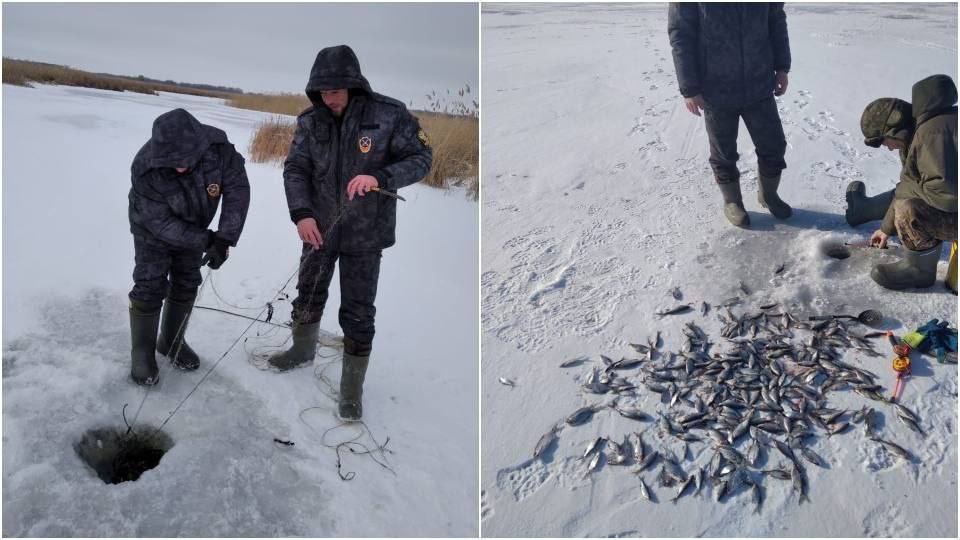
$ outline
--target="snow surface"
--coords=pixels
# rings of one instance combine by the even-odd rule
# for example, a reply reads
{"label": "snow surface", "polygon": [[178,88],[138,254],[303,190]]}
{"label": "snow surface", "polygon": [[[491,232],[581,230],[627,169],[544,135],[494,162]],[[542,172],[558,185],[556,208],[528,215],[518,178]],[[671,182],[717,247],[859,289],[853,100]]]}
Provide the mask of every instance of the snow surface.
{"label": "snow surface", "polygon": [[[402,190],[408,202],[398,205],[398,244],[384,252],[378,294],[378,331],[365,387],[365,421],[378,441],[386,444],[395,476],[368,459],[343,451],[343,473],[356,472],[352,482],[338,479],[335,452],[321,445],[321,434],[335,424],[335,403],[324,394],[326,387],[310,368],[284,374],[258,370],[245,351],[260,352],[284,343],[290,333],[256,324],[164,428],[176,445],[138,481],[106,486],[80,461],[71,447],[88,428],[122,425],[122,406],[131,419],[145,392],[129,381],[129,337],[126,295],[132,285],[133,247],[126,216],[130,161],[148,136],[155,116],[182,106],[206,123],[222,128],[243,154],[257,122],[271,115],[228,107],[220,100],[172,94],[156,96],[52,86],[31,89],[3,85],[3,536],[468,536],[477,534],[477,355],[478,205],[459,193],[415,186]],[[244,234],[227,263],[206,282],[198,303],[256,316],[297,267],[301,244],[287,215],[280,167],[247,162],[253,198]],[[203,359],[199,372],[176,372],[161,358],[161,384],[149,393],[138,422],[157,427],[249,324],[243,319],[197,309],[187,337]],[[338,335],[339,286],[333,286],[322,328]],[[326,442],[338,442],[363,434],[351,427],[327,433]],[[277,303],[274,321],[289,321],[289,302]],[[325,372],[335,382],[339,377],[339,362]],[[295,442],[292,448],[273,443],[274,437]],[[337,351],[325,347],[320,355],[337,357]]]}
{"label": "snow surface", "polygon": [[[531,459],[535,443],[550,427],[581,406],[601,400],[578,389],[591,364],[560,370],[559,363],[578,356],[636,357],[627,345],[663,332],[666,350],[680,350],[682,322],[694,321],[716,337],[721,326],[714,313],[657,318],[653,312],[676,304],[668,291],[679,286],[685,301],[718,303],[737,294],[740,279],[754,292],[734,312],[777,301],[797,316],[881,309],[899,334],[935,317],[957,323],[957,299],[943,288],[897,293],[882,290],[867,276],[872,263],[895,255],[858,250],[846,261],[827,259],[820,250],[827,241],[866,239],[879,223],[849,229],[843,219],[845,185],[863,179],[871,195],[894,186],[900,166],[896,154],[863,146],[858,120],[865,104],[880,96],[909,98],[912,83],[935,72],[957,76],[957,5],[787,5],[793,62],[788,93],[778,101],[789,146],[781,193],[794,208],[794,218],[781,223],[761,209],[756,199],[756,155],[743,128],[740,140],[744,198],[754,226],[745,232],[727,225],[707,161],[708,147],[702,120],[686,112],[678,92],[667,34],[665,5],[483,5],[483,158],[481,311],[482,327],[482,416],[481,531],[486,536],[957,536],[957,367],[919,359],[902,401],[920,415],[928,436],[923,440],[894,419],[892,409],[849,392],[831,393],[830,406],[848,409],[871,405],[887,418],[881,434],[919,456],[920,465],[893,461],[863,436],[863,429],[817,442],[816,450],[831,463],[828,470],[808,466],[810,503],[799,506],[788,482],[768,481],[763,513],[755,514],[748,493],[714,504],[711,494],[665,503],[674,494],[656,486],[660,504],[641,501],[637,479],[627,468],[607,467],[584,479],[585,462],[576,461],[590,439],[605,435],[617,440],[640,424],[651,447],[660,448],[655,427],[601,412],[585,425],[563,428],[556,447],[542,459]],[[844,358],[877,374],[888,394],[894,383],[889,359],[850,354]],[[649,413],[661,408],[655,393],[641,403]],[[500,376],[517,382],[514,389],[499,383]],[[704,465],[711,455],[702,450],[696,463]],[[646,473],[647,486],[654,486],[655,471]],[[946,249],[937,275],[945,276]],[[876,349],[887,355],[890,346],[880,341]]]}

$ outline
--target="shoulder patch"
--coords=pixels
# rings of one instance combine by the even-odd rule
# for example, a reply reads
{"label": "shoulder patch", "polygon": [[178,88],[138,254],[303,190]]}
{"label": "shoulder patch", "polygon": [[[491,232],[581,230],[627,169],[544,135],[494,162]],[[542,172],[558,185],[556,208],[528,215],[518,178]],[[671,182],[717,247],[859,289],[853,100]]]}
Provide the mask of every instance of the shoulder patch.
{"label": "shoulder patch", "polygon": [[417,137],[420,142],[425,146],[430,147],[429,139],[426,133],[422,127],[418,127]]}

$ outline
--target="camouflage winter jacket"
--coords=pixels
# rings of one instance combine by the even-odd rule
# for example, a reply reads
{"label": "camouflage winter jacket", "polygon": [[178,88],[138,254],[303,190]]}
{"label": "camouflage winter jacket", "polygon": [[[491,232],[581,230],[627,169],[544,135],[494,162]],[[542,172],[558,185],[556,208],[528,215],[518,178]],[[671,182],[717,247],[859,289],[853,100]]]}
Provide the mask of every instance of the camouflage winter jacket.
{"label": "camouflage winter jacket", "polygon": [[[430,171],[432,152],[416,118],[397,100],[374,93],[361,73],[357,57],[348,46],[321,49],[312,68],[306,92],[313,105],[298,117],[296,130],[284,167],[283,178],[290,217],[294,223],[306,217],[315,218],[326,246],[346,252],[380,250],[395,244],[396,199],[374,192],[347,201],[346,186],[357,175],[366,174],[376,178],[380,187],[392,192],[419,181]],[[350,89],[349,102],[340,123],[321,99],[320,90]]]}
{"label": "camouflage winter jacket", "polygon": [[789,71],[791,63],[786,17],[782,3],[671,3],[668,12],[668,30],[680,92],[685,97],[702,96],[708,105],[721,108],[739,108],[773,95],[776,70]]}
{"label": "camouflage winter jacket", "polygon": [[[912,91],[912,106],[916,127],[901,173],[900,180],[896,188],[895,199],[916,198],[941,211],[951,213],[958,213],[957,192],[958,142],[957,138],[958,116],[956,87],[951,78],[945,75],[933,75],[914,84]],[[896,235],[893,205],[890,205],[880,229],[889,235]]]}
{"label": "camouflage winter jacket", "polygon": [[[229,142],[223,130],[202,124],[185,110],[177,109],[160,115],[154,122],[151,139],[139,150],[132,164],[132,187],[129,193],[129,217],[131,232],[140,239],[158,246],[179,249],[204,251],[212,239],[212,232],[207,230],[215,215],[221,198],[224,202],[216,235],[235,247],[244,225],[249,203],[249,186],[242,157]],[[187,172],[179,175],[174,168],[188,168]]]}

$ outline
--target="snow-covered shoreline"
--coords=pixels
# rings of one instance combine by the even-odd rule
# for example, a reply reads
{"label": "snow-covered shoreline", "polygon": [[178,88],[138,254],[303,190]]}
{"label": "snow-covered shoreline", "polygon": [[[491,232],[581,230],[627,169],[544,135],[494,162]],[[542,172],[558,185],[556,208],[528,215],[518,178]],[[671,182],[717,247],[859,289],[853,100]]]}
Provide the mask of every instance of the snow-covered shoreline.
{"label": "snow-covered shoreline", "polygon": [[[132,283],[133,248],[126,217],[130,160],[148,136],[153,117],[182,106],[203,122],[222,128],[242,154],[258,121],[272,115],[229,107],[220,100],[171,94],[154,96],[42,85],[32,89],[3,85],[3,532],[5,536],[466,536],[477,534],[477,430],[476,411],[477,292],[477,205],[460,192],[413,186],[401,192],[408,200],[398,208],[398,244],[384,252],[377,303],[377,333],[365,390],[365,421],[381,444],[389,436],[388,457],[396,476],[365,459],[343,452],[343,472],[357,472],[355,480],[343,483],[337,475],[335,452],[321,445],[323,431],[336,425],[333,403],[310,367],[283,375],[257,370],[246,353],[282,344],[288,332],[255,325],[165,428],[176,444],[156,467],[135,482],[106,486],[76,457],[71,446],[85,430],[102,425],[119,426],[124,403],[131,417],[145,391],[129,382],[129,338],[126,295]],[[208,280],[198,304],[256,315],[298,265],[300,244],[286,212],[280,167],[246,162],[253,200],[244,233],[227,263]],[[248,321],[212,312],[196,311],[187,337],[203,359],[198,373],[175,372],[162,362],[162,383],[149,394],[139,421],[158,426],[247,326]],[[337,335],[338,287],[335,280],[321,328]],[[274,322],[289,320],[289,301],[277,304]],[[328,433],[326,443],[353,437],[351,428]],[[325,373],[336,381],[340,368],[335,364]],[[294,441],[293,448],[274,443],[273,438]]]}

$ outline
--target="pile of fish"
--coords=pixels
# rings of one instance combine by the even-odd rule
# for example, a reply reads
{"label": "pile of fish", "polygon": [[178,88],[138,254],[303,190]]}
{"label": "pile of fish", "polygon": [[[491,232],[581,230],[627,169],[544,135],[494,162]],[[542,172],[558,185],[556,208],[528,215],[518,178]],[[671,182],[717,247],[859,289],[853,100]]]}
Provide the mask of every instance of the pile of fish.
{"label": "pile of fish", "polygon": [[[710,482],[716,502],[749,489],[758,513],[763,505],[765,478],[790,482],[800,503],[808,500],[806,463],[828,469],[826,460],[809,447],[819,438],[843,434],[861,424],[867,436],[894,456],[909,461],[916,460],[905,448],[879,437],[877,411],[868,405],[857,411],[829,408],[828,397],[833,392],[852,390],[863,397],[893,407],[899,421],[922,436],[921,421],[912,411],[883,397],[876,374],[843,361],[844,352],[855,350],[872,357],[880,356],[869,340],[885,335],[881,332],[860,335],[837,319],[813,323],[798,320],[786,311],[772,312],[777,304],[761,306],[758,313],[734,315],[729,305],[716,313],[721,323],[721,342],[727,346],[724,352],[711,352],[715,344],[694,322],[684,323],[682,351],[663,352],[660,333],[645,343],[630,344],[639,357],[615,361],[600,354],[601,365],[592,366],[581,387],[586,394],[614,397],[607,404],[597,403],[576,410],[541,437],[534,450],[534,459],[540,459],[557,440],[562,429],[587,423],[599,412],[615,413],[632,420],[657,424],[661,442],[684,448],[679,456],[661,444],[661,450],[651,449],[639,432],[627,433],[620,441],[604,436],[591,441],[580,457],[586,464],[586,476],[604,466],[630,466],[639,477],[641,497],[658,502],[642,475],[660,465],[655,481],[662,487],[677,487],[672,502],[686,495],[697,496]],[[659,393],[663,407],[652,414],[630,404],[648,392]],[[690,445],[706,447],[713,452],[708,464],[698,465]],[[577,358],[560,364],[566,369],[586,363],[589,358]],[[776,467],[761,469],[769,457],[781,456]],[[710,309],[706,304],[699,311],[704,314]]]}

